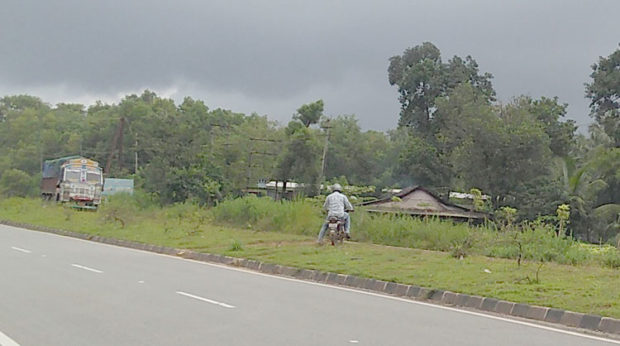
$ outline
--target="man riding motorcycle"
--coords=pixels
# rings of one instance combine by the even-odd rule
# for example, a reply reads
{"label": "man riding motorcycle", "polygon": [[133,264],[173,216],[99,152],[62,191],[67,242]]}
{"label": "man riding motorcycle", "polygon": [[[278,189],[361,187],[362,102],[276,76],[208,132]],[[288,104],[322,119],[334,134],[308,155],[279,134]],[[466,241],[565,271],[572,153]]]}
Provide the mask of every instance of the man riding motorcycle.
{"label": "man riding motorcycle", "polygon": [[332,193],[327,196],[323,207],[328,213],[327,217],[320,231],[318,238],[318,242],[321,243],[328,226],[328,221],[330,217],[334,216],[345,220],[345,228],[346,238],[350,240],[350,217],[348,211],[353,211],[353,207],[346,196],[347,195],[342,194],[342,186],[337,183],[331,187]]}

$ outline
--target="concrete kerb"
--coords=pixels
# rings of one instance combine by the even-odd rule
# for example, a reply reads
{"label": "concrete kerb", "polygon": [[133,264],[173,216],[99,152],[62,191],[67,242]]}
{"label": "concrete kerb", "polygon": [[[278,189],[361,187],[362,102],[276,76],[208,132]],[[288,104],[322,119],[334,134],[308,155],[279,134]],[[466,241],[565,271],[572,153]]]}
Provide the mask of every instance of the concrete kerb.
{"label": "concrete kerb", "polygon": [[416,298],[420,299],[425,300],[429,299],[431,295],[433,290],[428,288],[422,287],[420,287],[416,296]]}
{"label": "concrete kerb", "polygon": [[280,266],[280,274],[287,276],[293,277],[298,270],[299,269],[291,267],[285,266]]}
{"label": "concrete kerb", "polygon": [[369,279],[361,277],[355,277],[355,279],[353,281],[353,287],[361,289],[366,285],[366,283]]}
{"label": "concrete kerb", "polygon": [[495,312],[495,310],[499,301],[499,300],[492,298],[484,298],[483,300],[480,308],[485,311],[494,312]]}
{"label": "concrete kerb", "polygon": [[261,268],[260,266],[260,271],[264,273],[271,274],[276,274],[276,265],[269,263],[262,263]]}
{"label": "concrete kerb", "polygon": [[314,270],[302,269],[301,273],[301,277],[302,279],[310,281],[311,280],[314,278],[316,272]]}
{"label": "concrete kerb", "polygon": [[476,296],[469,296],[469,298],[468,298],[465,306],[468,307],[479,310],[482,304],[484,297]]}
{"label": "concrete kerb", "polygon": [[515,303],[501,300],[498,302],[494,311],[497,313],[506,315],[510,315],[512,311],[512,310],[516,304]]}
{"label": "concrete kerb", "polygon": [[442,299],[442,303],[448,305],[455,305],[457,294],[453,292],[447,291],[446,291],[443,296]]}
{"label": "concrete kerb", "polygon": [[445,293],[445,291],[441,290],[432,290],[428,299],[434,302],[439,303],[441,302]]}
{"label": "concrete kerb", "polygon": [[345,282],[348,275],[341,274],[337,274],[336,279],[336,284],[340,285],[344,285]]}
{"label": "concrete kerb", "polygon": [[388,283],[386,281],[380,280],[375,280],[375,284],[374,285],[371,289],[372,290],[380,292],[384,292],[385,288]]}
{"label": "concrete kerb", "polygon": [[184,249],[180,249],[94,235],[86,234],[15,222],[0,219],[0,224],[49,233],[152,252],[207,262],[241,266],[252,270],[270,274],[283,275],[309,281],[352,287],[398,296],[431,301],[435,303],[468,307],[474,309],[559,324],[567,326],[620,335],[620,320],[612,318],[574,312],[557,309],[510,302],[492,298],[469,295],[379,280],[335,273],[289,267],[280,265],[216,254],[202,253]]}
{"label": "concrete kerb", "polygon": [[393,294],[397,296],[406,296],[406,294],[409,288],[409,285],[400,284],[396,284],[396,286]]}
{"label": "concrete kerb", "polygon": [[544,321],[552,323],[560,323],[562,317],[564,313],[564,310],[556,309],[549,309],[544,319]]}
{"label": "concrete kerb", "polygon": [[248,259],[238,258],[240,259],[236,259],[232,264],[232,265],[241,267],[248,268],[249,264],[249,260]]}
{"label": "concrete kerb", "polygon": [[247,268],[258,271],[260,264],[260,262],[255,260],[248,260],[247,263]]}
{"label": "concrete kerb", "polygon": [[406,294],[407,297],[413,298],[417,298],[420,290],[421,288],[418,286],[411,285],[408,290]]}
{"label": "concrete kerb", "polygon": [[361,288],[369,290],[373,290],[375,285],[376,285],[377,281],[376,279],[369,279],[365,282],[365,286]]}
{"label": "concrete kerb", "polygon": [[598,330],[608,333],[616,334],[620,334],[620,320],[615,319],[606,317],[603,317],[600,322],[599,327],[598,325]]}
{"label": "concrete kerb", "polygon": [[530,306],[530,307],[526,315],[527,318],[542,321],[544,321],[547,314],[549,310],[550,309],[546,307],[534,306]]}
{"label": "concrete kerb", "polygon": [[579,328],[580,328],[591,330],[597,330],[601,321],[601,316],[586,314],[582,316],[582,319]]}
{"label": "concrete kerb", "polygon": [[333,285],[337,284],[337,278],[338,274],[329,272],[327,276],[326,281],[327,284],[331,284]]}
{"label": "concrete kerb", "polygon": [[455,305],[460,306],[466,306],[467,300],[469,299],[469,295],[465,294],[457,293],[455,301]]}
{"label": "concrete kerb", "polygon": [[520,317],[526,318],[529,310],[530,306],[526,304],[515,304],[513,309],[512,310],[511,315],[515,316]]}
{"label": "concrete kerb", "polygon": [[328,274],[330,273],[319,271],[317,271],[314,278],[314,281],[321,283],[325,283],[327,280]]}
{"label": "concrete kerb", "polygon": [[572,327],[579,327],[583,318],[584,314],[568,311],[564,311],[564,313],[560,321],[560,325],[561,324]]}
{"label": "concrete kerb", "polygon": [[394,294],[395,289],[396,287],[396,283],[392,282],[387,282],[387,283],[383,291],[385,293],[390,294]]}
{"label": "concrete kerb", "polygon": [[345,280],[344,283],[345,286],[353,287],[357,287],[354,285],[356,277],[351,275],[347,275]]}

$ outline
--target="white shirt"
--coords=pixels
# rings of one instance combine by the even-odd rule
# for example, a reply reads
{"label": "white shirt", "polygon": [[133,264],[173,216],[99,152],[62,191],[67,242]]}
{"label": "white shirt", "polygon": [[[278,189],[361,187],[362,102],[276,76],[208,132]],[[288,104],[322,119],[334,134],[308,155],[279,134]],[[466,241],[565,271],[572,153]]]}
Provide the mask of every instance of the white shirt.
{"label": "white shirt", "polygon": [[346,196],[338,191],[334,191],[334,192],[327,196],[324,204],[323,208],[328,211],[328,217],[331,216],[343,217],[346,210],[353,210],[353,207]]}

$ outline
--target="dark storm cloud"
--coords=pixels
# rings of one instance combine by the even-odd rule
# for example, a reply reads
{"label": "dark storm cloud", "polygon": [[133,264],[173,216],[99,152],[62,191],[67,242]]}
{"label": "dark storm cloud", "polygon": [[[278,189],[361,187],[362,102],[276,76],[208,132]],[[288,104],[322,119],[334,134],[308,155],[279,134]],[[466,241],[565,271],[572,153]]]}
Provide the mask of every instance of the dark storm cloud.
{"label": "dark storm cloud", "polygon": [[0,13],[0,93],[5,94],[20,92],[34,93],[50,102],[80,100],[89,97],[114,98],[125,92],[139,92],[141,88],[168,90],[171,97],[180,98],[187,95],[206,100],[207,104],[245,112],[255,111],[285,122],[300,104],[323,98],[330,114],[356,113],[365,128],[387,129],[396,126],[398,107],[396,90],[388,85],[386,71],[389,57],[401,53],[405,48],[427,41],[435,42],[446,60],[453,55],[472,55],[479,63],[481,70],[495,74],[494,84],[501,99],[505,101],[519,94],[555,96],[570,104],[570,116],[587,123],[587,102],[583,97],[583,83],[588,81],[589,67],[599,56],[610,54],[618,45],[620,2],[613,0],[592,2],[544,1],[388,1],[374,2],[354,1],[113,1],[10,1],[4,1]]}
{"label": "dark storm cloud", "polygon": [[[92,90],[113,90],[144,84],[167,85],[179,77],[223,88],[239,89],[269,96],[295,92],[311,84],[326,80],[338,80],[347,68],[353,67],[358,61],[347,61],[341,50],[349,48],[341,32],[334,27],[340,25],[307,5],[293,5],[288,1],[252,5],[235,1],[209,2],[146,1],[142,2],[120,1],[74,2],[63,1],[59,2],[37,2],[24,5],[19,3],[12,9],[5,11],[2,56],[3,73],[8,79],[27,84],[52,83],[60,80]],[[14,17],[8,13],[21,13]]]}

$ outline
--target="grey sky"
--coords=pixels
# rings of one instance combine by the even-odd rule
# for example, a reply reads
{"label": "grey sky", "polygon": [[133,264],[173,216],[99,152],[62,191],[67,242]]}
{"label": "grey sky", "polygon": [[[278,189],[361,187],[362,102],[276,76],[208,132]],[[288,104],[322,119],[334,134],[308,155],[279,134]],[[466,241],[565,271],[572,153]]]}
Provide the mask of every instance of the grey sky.
{"label": "grey sky", "polygon": [[615,50],[620,40],[620,0],[578,1],[442,1],[270,0],[258,1],[220,0],[199,1],[61,0],[53,1],[3,0],[0,15],[0,95],[24,93],[38,96],[48,103],[77,102],[89,104],[96,100],[116,103],[126,94],[139,93],[146,88],[179,101],[186,95],[203,100],[211,108],[221,107],[247,113],[256,112],[286,123],[299,105],[323,98],[327,115],[356,114],[364,129],[384,130],[396,127],[399,109],[396,89],[387,83],[388,57],[400,54],[407,48],[428,40],[438,46],[445,61],[454,55],[475,57],[482,72],[490,72],[500,100],[506,102],[518,95],[558,97],[569,105],[569,116],[582,125],[590,122],[583,84],[589,81],[590,65]]}

